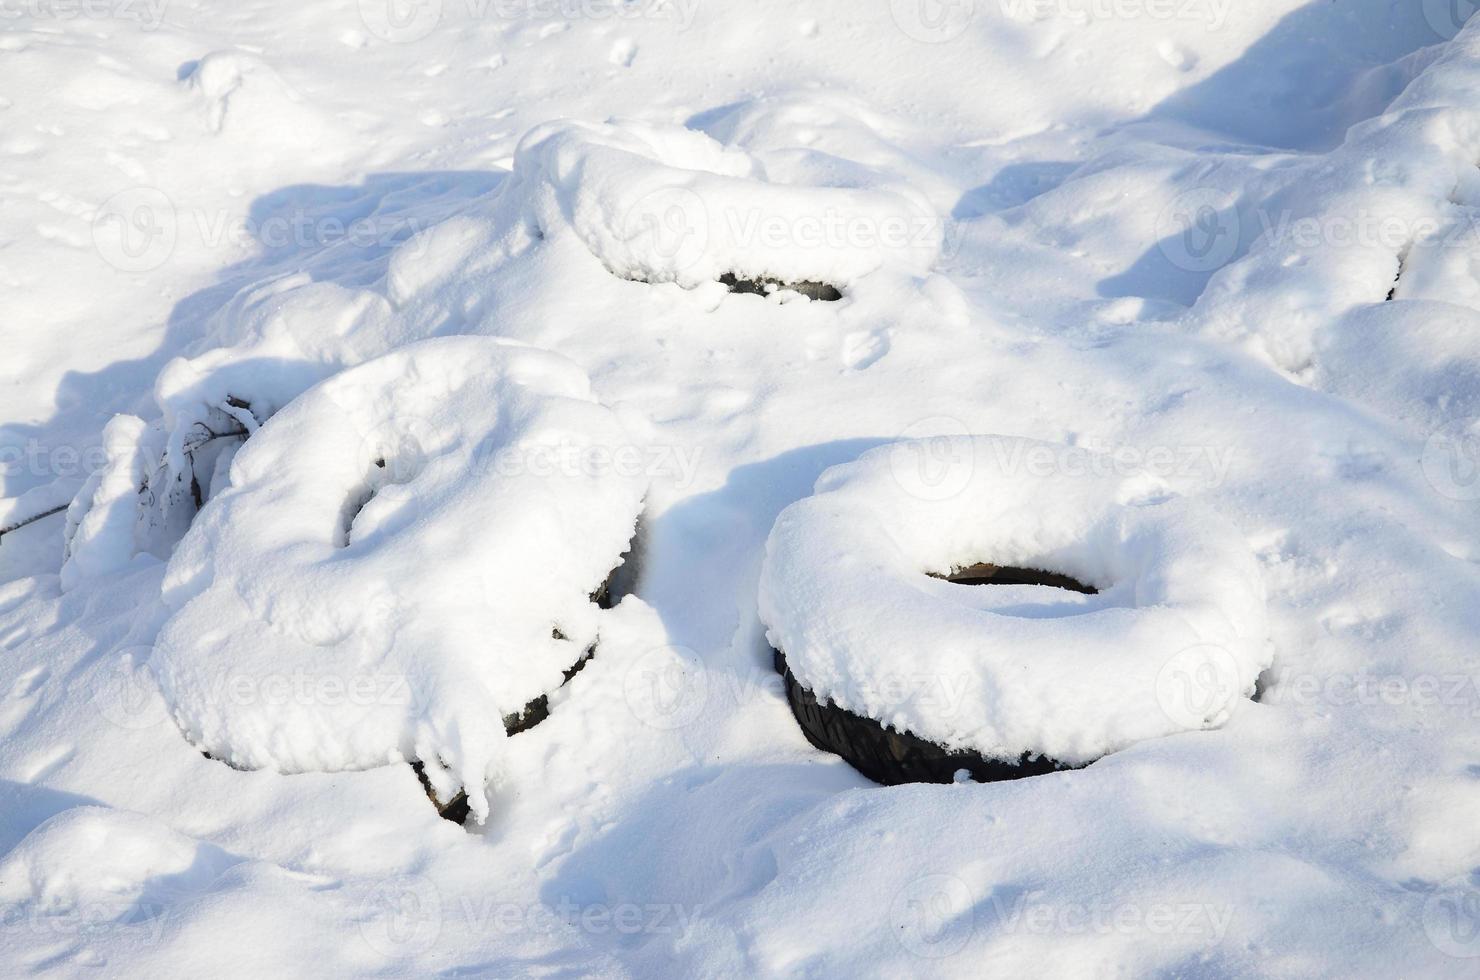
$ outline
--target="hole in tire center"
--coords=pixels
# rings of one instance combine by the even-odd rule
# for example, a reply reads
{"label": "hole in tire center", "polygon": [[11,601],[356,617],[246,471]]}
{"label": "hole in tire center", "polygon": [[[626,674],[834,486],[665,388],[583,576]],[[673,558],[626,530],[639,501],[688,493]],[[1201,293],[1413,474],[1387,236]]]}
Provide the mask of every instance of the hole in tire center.
{"label": "hole in tire center", "polygon": [[733,294],[753,294],[767,296],[782,290],[794,291],[815,301],[834,302],[842,299],[842,293],[837,287],[829,283],[817,281],[785,281],[767,277],[744,278],[732,272],[723,274],[719,280]]}
{"label": "hole in tire center", "polygon": [[352,490],[342,509],[336,542],[337,547],[344,548],[349,546],[356,522],[362,513],[386,487],[407,484],[418,475],[425,461],[419,445],[414,445],[412,453],[399,456],[377,455],[371,460],[372,466],[359,486]]}
{"label": "hole in tire center", "polygon": [[947,573],[926,573],[931,577],[955,584],[971,586],[990,585],[1027,585],[1044,586],[1089,595],[1099,595],[1098,589],[1063,574],[1044,570],[986,563],[979,563],[967,566],[960,566]]}

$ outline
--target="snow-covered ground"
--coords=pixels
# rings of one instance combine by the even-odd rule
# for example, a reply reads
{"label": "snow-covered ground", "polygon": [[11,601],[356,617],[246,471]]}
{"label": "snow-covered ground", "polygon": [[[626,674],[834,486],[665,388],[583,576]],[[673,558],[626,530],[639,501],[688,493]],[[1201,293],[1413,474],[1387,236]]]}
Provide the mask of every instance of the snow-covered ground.
{"label": "snow-covered ground", "polygon": [[[0,528],[71,505],[0,538],[0,974],[104,975],[1476,976],[1480,966],[1480,28],[1454,0],[343,0],[316,4],[168,0],[0,0]],[[776,641],[824,693],[958,744],[1052,750],[1089,767],[1011,782],[879,787],[805,741],[771,664]],[[971,591],[921,575],[960,563],[1038,559],[1103,588],[1089,600]],[[734,293],[714,280],[724,274],[836,285],[840,301]],[[501,721],[595,646],[537,727],[506,738]],[[465,788],[474,811],[465,828],[439,818],[408,762],[417,760],[442,798]],[[637,523],[609,610],[590,601]],[[1240,696],[1187,713],[1207,675]]]}

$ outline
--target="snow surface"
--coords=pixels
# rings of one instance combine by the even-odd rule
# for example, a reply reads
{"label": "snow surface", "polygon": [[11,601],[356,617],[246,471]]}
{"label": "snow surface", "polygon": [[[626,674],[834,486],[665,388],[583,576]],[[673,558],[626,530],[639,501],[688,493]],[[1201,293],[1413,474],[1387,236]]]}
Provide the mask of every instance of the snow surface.
{"label": "snow surface", "polygon": [[[968,749],[1005,761],[1041,756],[1080,766],[1141,740],[1224,723],[1250,694],[1270,658],[1263,590],[1256,561],[1243,540],[1217,514],[1184,499],[1168,499],[1156,479],[1117,474],[1114,458],[1022,439],[940,437],[883,446],[822,474],[815,494],[783,510],[770,536],[759,591],[759,616],[798,680],[821,699],[955,749]],[[928,578],[984,562],[1067,574],[1098,592],[1069,601],[1049,586],[967,587]]]}
{"label": "snow surface", "polygon": [[[1480,205],[1480,24],[1459,30],[1460,5],[1419,0],[1079,3],[750,3],[146,3],[0,5],[0,326],[6,341],[0,409],[0,527],[72,503],[0,542],[0,968],[9,975],[872,975],[1473,976],[1480,951],[1480,502],[1480,292],[1473,222]],[[1125,480],[1153,479],[1167,517],[1168,545],[1207,540],[1230,564],[1193,583],[1233,610],[1255,560],[1273,665],[1220,727],[1144,738],[1082,769],[1008,783],[878,788],[801,737],[774,673],[757,600],[767,536],[827,469],[895,441],[987,434],[1108,454]],[[572,532],[546,557],[575,563],[566,599],[508,613],[520,627],[566,614],[600,646],[535,729],[505,739],[494,721],[522,672],[484,673],[502,626],[464,642],[463,589],[494,575],[503,602],[536,586],[480,555],[507,551],[471,447],[521,394],[479,380],[485,357],[572,361],[535,374],[642,450],[640,472],[607,502],[648,485],[637,541],[610,611],[586,610],[605,544]],[[289,735],[342,716],[339,688],[289,686],[278,704],[202,711],[208,661],[260,678],[250,655],[298,660],[288,645],[212,657],[211,640],[269,620],[322,650],[443,684],[434,696],[464,712],[418,747],[426,716],[378,703],[334,733],[356,751],[312,760]],[[334,560],[316,565],[351,494],[371,477],[349,418],[392,425],[376,394],[415,402],[441,465],[378,488]],[[405,758],[434,755],[487,794],[488,819],[461,829],[436,816]],[[1100,616],[1159,617],[1112,589],[1100,613],[1031,591],[968,593],[981,610],[1037,606],[1024,629]],[[832,280],[842,300],[729,294],[716,275]],[[461,335],[530,346],[446,363],[419,345]],[[249,731],[294,719],[240,770],[201,754],[176,720],[227,755],[265,746]],[[352,379],[421,355],[438,363],[427,375],[359,389]],[[267,609],[267,620],[230,610],[199,631],[182,628],[200,600]],[[375,647],[389,618],[452,648]],[[315,502],[267,519],[267,475]],[[568,521],[620,537],[607,507]],[[291,454],[302,442],[322,445],[324,470]],[[463,376],[468,402],[430,393]],[[858,523],[860,550],[890,530]],[[553,661],[579,651],[540,635]]]}

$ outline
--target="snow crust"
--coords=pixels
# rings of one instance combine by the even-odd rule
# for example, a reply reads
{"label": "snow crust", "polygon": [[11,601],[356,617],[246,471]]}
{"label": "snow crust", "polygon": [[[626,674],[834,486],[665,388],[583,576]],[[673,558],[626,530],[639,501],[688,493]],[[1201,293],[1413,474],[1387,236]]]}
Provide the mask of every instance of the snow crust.
{"label": "snow crust", "polygon": [[[179,724],[197,746],[233,766],[295,771],[356,769],[402,760],[420,760],[445,800],[464,787],[480,821],[489,813],[486,793],[504,738],[504,718],[559,686],[563,676],[597,641],[596,594],[631,542],[644,488],[640,469],[624,470],[622,456],[634,449],[617,418],[592,400],[585,373],[565,358],[484,338],[446,338],[417,343],[339,374],[295,399],[252,436],[230,464],[229,486],[203,509],[172,558],[163,585],[163,602],[175,612],[161,630],[151,664]],[[413,582],[399,575],[407,567],[421,567]]]}
{"label": "snow crust", "polygon": [[[1257,676],[1270,662],[1263,588],[1256,561],[1234,528],[1194,501],[1169,497],[1146,477],[1118,476],[1110,458],[1029,440],[984,436],[907,442],[879,448],[822,474],[815,494],[784,509],[770,535],[758,606],[769,639],[804,686],[846,709],[941,744],[1012,762],[1025,754],[1079,766],[1144,739],[1222,723],[1253,690]],[[980,563],[1055,571],[1096,588],[1098,594],[1086,597],[1045,586],[960,586],[927,579]],[[1200,674],[1215,676],[1195,703],[1183,703],[1176,685]],[[934,457],[947,461],[932,485],[922,482],[915,466]]]}

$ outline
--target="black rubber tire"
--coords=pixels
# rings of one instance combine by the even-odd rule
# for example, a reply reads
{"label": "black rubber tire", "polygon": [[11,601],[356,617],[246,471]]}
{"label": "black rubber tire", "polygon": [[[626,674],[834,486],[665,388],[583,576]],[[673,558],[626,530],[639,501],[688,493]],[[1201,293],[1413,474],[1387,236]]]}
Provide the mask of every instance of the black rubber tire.
{"label": "black rubber tire", "polygon": [[[442,803],[436,796],[420,761],[414,761],[412,767],[428,797],[443,818],[460,825],[465,822],[470,812],[466,792],[459,792],[450,802]],[[528,702],[519,713],[504,716],[503,721],[506,733],[511,736],[530,730],[549,717],[549,694],[543,694]],[[598,589],[591,594],[591,598],[601,609],[610,609],[612,605],[611,585],[616,572],[615,568]],[[584,652],[580,659],[564,672],[559,686],[563,687],[582,669],[595,653],[594,645]],[[555,634],[558,639],[561,635],[557,628]]]}
{"label": "black rubber tire", "polygon": [[1046,758],[1030,758],[1026,753],[1017,761],[990,759],[975,752],[952,750],[905,731],[898,731],[872,719],[849,712],[828,701],[821,701],[800,683],[787,665],[783,654],[778,649],[773,653],[776,670],[783,677],[787,698],[793,714],[809,742],[818,749],[839,756],[868,779],[885,786],[912,783],[953,783],[958,772],[964,770],[977,782],[1010,780],[1072,768]]}
{"label": "black rubber tire", "polygon": [[[958,772],[965,770],[975,782],[1010,780],[1075,768],[1045,757],[1031,757],[1027,752],[1015,760],[992,759],[975,752],[950,749],[906,731],[896,730],[875,720],[844,710],[830,701],[821,701],[797,679],[788,666],[783,651],[773,649],[775,670],[783,677],[787,699],[793,714],[809,742],[818,749],[839,756],[866,777],[885,786],[912,783],[953,783]],[[1097,590],[1064,575],[1039,570],[980,564],[935,576],[962,585],[1011,584],[1037,584],[1093,595]]]}

